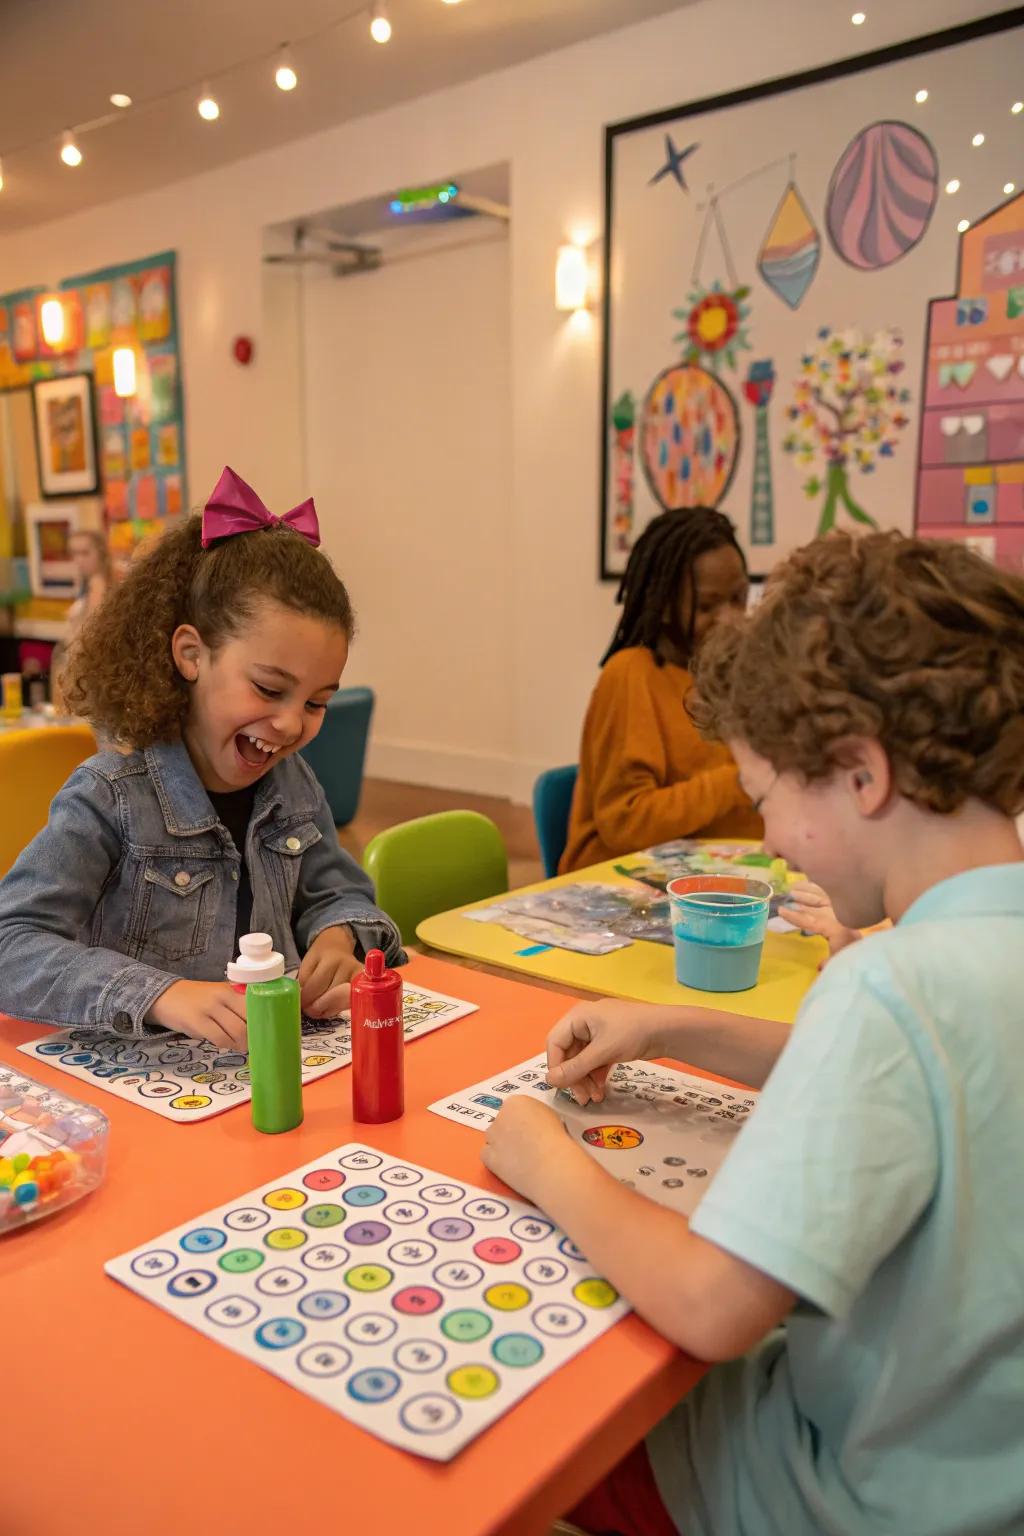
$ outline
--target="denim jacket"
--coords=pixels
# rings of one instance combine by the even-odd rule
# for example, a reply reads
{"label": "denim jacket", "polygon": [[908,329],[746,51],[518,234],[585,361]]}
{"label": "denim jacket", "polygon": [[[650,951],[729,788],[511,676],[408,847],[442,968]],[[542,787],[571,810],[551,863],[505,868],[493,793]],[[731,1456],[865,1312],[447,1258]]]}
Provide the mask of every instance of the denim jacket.
{"label": "denim jacket", "polygon": [[[150,1032],[143,1019],[154,1002],[176,979],[222,981],[234,947],[240,852],[218,818],[181,742],[123,755],[111,751],[94,756],[78,768],[52,802],[49,823],[26,848],[0,885],[0,1010],[30,1022],[90,1027],[137,1035]],[[269,932],[291,970],[319,933],[330,926],[351,925],[359,952],[380,946],[393,964],[405,959],[396,925],[375,907],[372,883],[339,844],[330,811],[314,774],[302,758],[294,755],[275,765],[259,782],[244,852],[253,892],[252,930]]]}

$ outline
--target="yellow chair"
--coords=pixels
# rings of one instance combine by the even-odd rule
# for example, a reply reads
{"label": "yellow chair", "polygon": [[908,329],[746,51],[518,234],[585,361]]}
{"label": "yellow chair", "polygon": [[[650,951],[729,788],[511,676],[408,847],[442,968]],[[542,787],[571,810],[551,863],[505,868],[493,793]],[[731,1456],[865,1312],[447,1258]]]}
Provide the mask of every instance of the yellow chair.
{"label": "yellow chair", "polygon": [[47,822],[52,799],[78,765],[97,751],[97,743],[91,729],[85,723],[68,726],[13,728],[0,731],[0,879],[6,874],[21,852]]}

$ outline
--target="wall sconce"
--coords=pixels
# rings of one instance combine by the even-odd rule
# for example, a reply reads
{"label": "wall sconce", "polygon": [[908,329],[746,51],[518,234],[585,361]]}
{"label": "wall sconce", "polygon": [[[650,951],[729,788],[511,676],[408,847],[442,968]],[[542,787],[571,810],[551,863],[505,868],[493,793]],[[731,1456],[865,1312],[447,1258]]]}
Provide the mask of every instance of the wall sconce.
{"label": "wall sconce", "polygon": [[113,369],[115,394],[122,399],[136,395],[136,360],[134,350],[130,347],[118,347],[113,352]]}
{"label": "wall sconce", "polygon": [[55,297],[44,300],[40,307],[40,325],[44,341],[50,348],[58,348],[63,341],[65,334],[65,317],[63,304],[60,299]]}
{"label": "wall sconce", "polygon": [[587,250],[579,244],[566,244],[559,247],[557,255],[555,279],[555,301],[557,310],[565,312],[576,311],[586,308],[589,299],[590,281],[589,261]]}

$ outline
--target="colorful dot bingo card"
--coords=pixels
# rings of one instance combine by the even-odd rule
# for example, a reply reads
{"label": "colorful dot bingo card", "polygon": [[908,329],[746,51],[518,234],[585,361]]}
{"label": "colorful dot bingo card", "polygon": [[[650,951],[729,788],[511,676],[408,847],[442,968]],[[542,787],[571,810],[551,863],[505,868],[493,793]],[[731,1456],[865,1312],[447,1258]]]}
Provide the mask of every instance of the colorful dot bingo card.
{"label": "colorful dot bingo card", "polygon": [[[179,1123],[206,1119],[251,1099],[247,1052],[222,1050],[208,1042],[173,1033],[131,1039],[84,1029],[61,1030],[17,1047],[22,1051],[85,1081],[93,1082],[122,1098]],[[304,1084],[351,1064],[351,1031],[348,1016],[335,1020],[303,1020],[301,1077]],[[404,1037],[408,1041],[477,1011],[477,1006],[425,988],[405,986],[403,993]]]}
{"label": "colorful dot bingo card", "polygon": [[562,1232],[534,1208],[352,1142],[106,1263],[105,1272],[134,1291],[388,1442],[433,1460],[447,1461],[509,1408],[626,1313],[627,1305]]}

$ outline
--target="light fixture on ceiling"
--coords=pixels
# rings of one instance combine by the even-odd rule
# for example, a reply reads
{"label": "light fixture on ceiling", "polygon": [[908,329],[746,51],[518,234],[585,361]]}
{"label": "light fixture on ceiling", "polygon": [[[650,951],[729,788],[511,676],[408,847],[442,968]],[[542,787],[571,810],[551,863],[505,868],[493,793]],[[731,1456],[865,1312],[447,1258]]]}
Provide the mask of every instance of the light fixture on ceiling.
{"label": "light fixture on ceiling", "polygon": [[380,44],[386,44],[392,36],[392,27],[384,6],[381,0],[375,0],[371,13],[370,34],[374,41]]}
{"label": "light fixture on ceiling", "polygon": [[454,5],[460,3],[460,0],[443,0],[443,3],[450,5]]}
{"label": "light fixture on ceiling", "polygon": [[40,324],[44,342],[51,348],[58,347],[64,339],[65,331],[65,317],[63,305],[59,298],[52,297],[43,301],[40,307]]}
{"label": "light fixture on ceiling", "polygon": [[915,95],[915,100],[918,104],[922,104],[928,100],[929,94],[927,89],[922,88],[917,91]]}
{"label": "light fixture on ceiling", "polygon": [[970,226],[970,221],[964,217],[958,222],[957,227],[958,233],[962,234],[969,230]]}
{"label": "light fixture on ceiling", "polygon": [[132,106],[132,97],[126,93],[116,92],[110,95],[109,99],[111,104],[116,108],[123,110]]}
{"label": "light fixture on ceiling", "polygon": [[115,394],[121,398],[133,397],[136,392],[136,360],[134,350],[130,347],[117,347],[113,353],[113,370]]}
{"label": "light fixture on ceiling", "polygon": [[945,185],[945,190],[947,194],[955,194],[959,189],[961,184],[958,178],[951,178]]}
{"label": "light fixture on ceiling", "polygon": [[1008,196],[1014,193],[1015,189],[1015,184],[1012,182],[1007,182],[1003,187],[1003,193]]}
{"label": "light fixture on ceiling", "polygon": [[287,45],[283,45],[280,51],[274,77],[277,87],[284,92],[289,92],[295,89],[299,80]]}
{"label": "light fixture on ceiling", "polygon": [[220,115],[220,108],[216,99],[212,96],[208,87],[204,85],[197,103],[197,110],[200,116],[206,121],[216,121]]}
{"label": "light fixture on ceiling", "polygon": [[981,147],[985,142],[985,133],[979,132],[974,134],[971,141],[973,147]]}
{"label": "light fixture on ceiling", "polygon": [[857,11],[852,14],[850,19],[852,24],[855,26],[863,25],[866,20],[866,14],[862,11]]}
{"label": "light fixture on ceiling", "polygon": [[82,161],[82,154],[76,143],[72,130],[66,129],[62,136],[62,146],[60,152],[60,157],[64,164],[70,167],[78,167]]}
{"label": "light fixture on ceiling", "polygon": [[1017,100],[1013,103],[1010,109],[1011,113],[1016,115],[1024,111],[1024,101]]}

